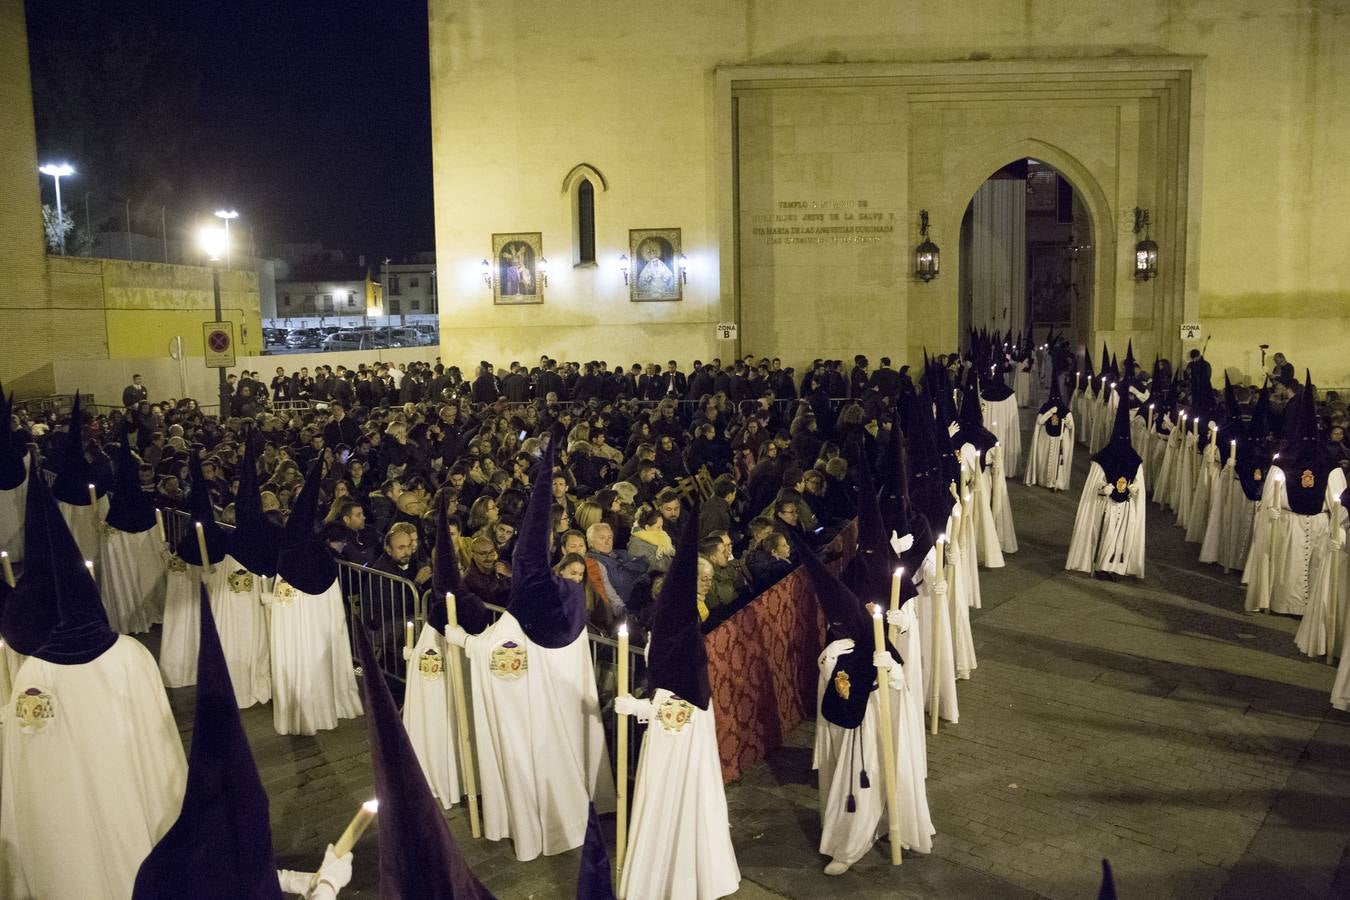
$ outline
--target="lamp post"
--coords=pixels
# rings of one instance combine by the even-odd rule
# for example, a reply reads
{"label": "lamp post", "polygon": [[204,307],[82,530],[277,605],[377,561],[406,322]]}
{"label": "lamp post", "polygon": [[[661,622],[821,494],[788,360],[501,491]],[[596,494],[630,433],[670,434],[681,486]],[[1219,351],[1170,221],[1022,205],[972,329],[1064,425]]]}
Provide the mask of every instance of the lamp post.
{"label": "lamp post", "polygon": [[224,260],[226,268],[230,268],[231,264],[230,255],[230,241],[229,237],[230,225],[231,220],[239,218],[239,213],[233,209],[218,209],[213,214],[224,221]]}
{"label": "lamp post", "polygon": [[39,167],[39,173],[54,177],[58,237],[60,254],[64,256],[66,251],[65,233],[61,200],[60,178],[76,174],[74,169],[68,162],[58,164],[46,164]]}
{"label": "lamp post", "polygon": [[[220,276],[220,264],[223,257],[227,257],[229,252],[228,229],[228,218],[222,217],[227,219],[225,229],[207,226],[199,232],[199,244],[208,257],[212,274],[215,320],[219,322],[222,316],[222,306]],[[217,368],[219,380],[219,418],[223,421],[226,416],[228,404],[228,388],[225,367]]]}

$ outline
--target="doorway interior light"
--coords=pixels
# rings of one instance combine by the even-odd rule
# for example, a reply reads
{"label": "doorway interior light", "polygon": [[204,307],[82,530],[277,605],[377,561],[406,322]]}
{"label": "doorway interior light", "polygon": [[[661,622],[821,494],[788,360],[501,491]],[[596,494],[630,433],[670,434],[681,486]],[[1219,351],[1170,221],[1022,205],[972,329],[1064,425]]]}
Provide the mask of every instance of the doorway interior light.
{"label": "doorway interior light", "polygon": [[1133,232],[1138,235],[1142,232],[1145,237],[1136,244],[1135,255],[1134,276],[1137,281],[1145,282],[1157,276],[1158,266],[1158,246],[1149,236],[1150,214],[1148,209],[1135,207]]}
{"label": "doorway interior light", "polygon": [[936,278],[939,274],[940,262],[940,248],[929,239],[929,215],[927,209],[921,209],[920,214],[920,234],[922,241],[914,250],[914,270],[917,278],[926,283]]}

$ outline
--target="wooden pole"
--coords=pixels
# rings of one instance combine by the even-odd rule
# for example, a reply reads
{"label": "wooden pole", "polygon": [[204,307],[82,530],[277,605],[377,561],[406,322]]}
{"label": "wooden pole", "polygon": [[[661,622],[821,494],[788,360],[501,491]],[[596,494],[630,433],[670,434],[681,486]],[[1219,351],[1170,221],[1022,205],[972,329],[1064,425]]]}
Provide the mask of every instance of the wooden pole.
{"label": "wooden pole", "polygon": [[[904,568],[899,566],[893,574],[891,582],[890,602],[889,609],[893,611],[898,611],[900,607],[902,583]],[[898,626],[890,626],[888,633],[891,643],[898,646],[899,631]]]}
{"label": "wooden pole", "polygon": [[[459,753],[465,793],[469,810],[471,833],[475,839],[481,838],[481,834],[475,770],[469,742],[469,726],[461,661],[463,648],[448,642],[450,651],[450,670],[453,695],[455,703]],[[447,591],[446,598],[448,626],[457,626],[457,612],[454,594]]]}
{"label": "wooden pole", "polygon": [[[616,845],[614,867],[615,884],[619,884],[626,852],[627,832],[628,716],[616,713]],[[626,696],[629,692],[629,633],[627,622],[622,622],[618,627],[617,696]]]}
{"label": "wooden pole", "polygon": [[[902,865],[902,845],[896,781],[896,753],[891,723],[889,670],[877,666],[879,724],[882,732],[882,746],[884,762],[884,784],[887,795],[887,808],[890,840],[891,864]],[[882,621],[882,609],[879,604],[873,604],[871,608],[873,619],[874,650],[878,653],[886,652]]]}

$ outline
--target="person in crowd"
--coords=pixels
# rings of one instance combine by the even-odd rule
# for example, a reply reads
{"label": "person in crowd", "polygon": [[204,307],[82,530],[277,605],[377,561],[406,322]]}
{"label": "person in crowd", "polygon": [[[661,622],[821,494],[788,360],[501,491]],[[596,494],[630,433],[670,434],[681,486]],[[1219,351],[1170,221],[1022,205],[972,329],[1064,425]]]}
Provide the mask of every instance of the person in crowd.
{"label": "person in crowd", "polygon": [[646,558],[632,556],[627,551],[615,549],[613,529],[605,522],[596,522],[586,529],[587,557],[596,561],[602,566],[621,604],[616,613],[633,603],[640,583],[646,580],[651,566]]}
{"label": "person in crowd", "polygon": [[122,402],[124,407],[131,409],[146,401],[148,397],[148,389],[143,385],[141,374],[133,374],[132,383],[125,387],[122,396]]}

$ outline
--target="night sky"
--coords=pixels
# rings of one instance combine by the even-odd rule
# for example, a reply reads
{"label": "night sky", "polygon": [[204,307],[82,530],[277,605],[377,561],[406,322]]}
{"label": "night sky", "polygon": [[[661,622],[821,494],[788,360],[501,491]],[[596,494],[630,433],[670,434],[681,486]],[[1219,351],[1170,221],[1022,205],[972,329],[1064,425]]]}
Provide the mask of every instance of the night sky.
{"label": "night sky", "polygon": [[79,171],[79,183],[63,184],[70,205],[87,189],[113,209],[123,196],[133,198],[136,230],[150,220],[158,231],[159,204],[167,206],[171,233],[220,205],[236,206],[264,249],[273,242],[311,240],[376,259],[434,248],[426,0],[317,1],[313,0],[117,0],[26,0],[40,159],[69,158]]}

